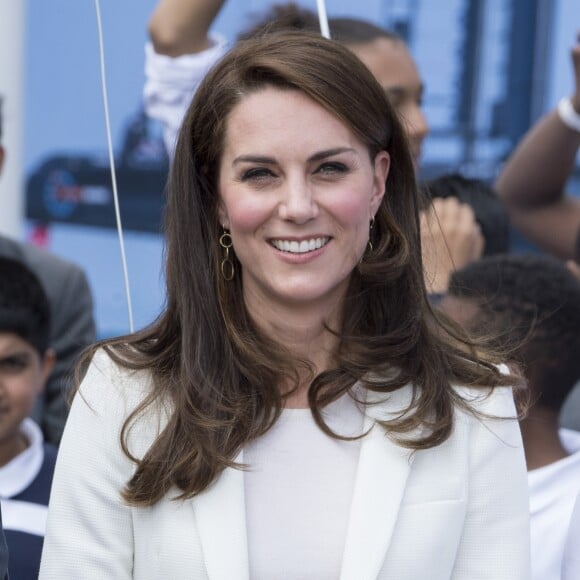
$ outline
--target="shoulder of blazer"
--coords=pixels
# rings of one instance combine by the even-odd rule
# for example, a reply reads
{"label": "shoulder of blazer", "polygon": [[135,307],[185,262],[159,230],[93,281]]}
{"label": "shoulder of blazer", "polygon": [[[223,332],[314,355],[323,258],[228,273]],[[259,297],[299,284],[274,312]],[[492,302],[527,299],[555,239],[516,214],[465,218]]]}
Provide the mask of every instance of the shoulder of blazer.
{"label": "shoulder of blazer", "polygon": [[[153,388],[153,378],[149,370],[132,370],[121,366],[110,358],[111,357],[102,348],[96,352],[82,381],[75,399],[80,397],[84,403],[96,413],[102,416],[111,429],[119,431],[127,419],[151,393]],[[157,400],[135,416],[128,433],[127,441],[132,454],[139,458],[144,455],[167,424],[172,412],[172,403],[166,400]]]}
{"label": "shoulder of blazer", "polygon": [[[454,415],[454,421],[469,424],[484,423],[490,427],[499,421],[517,421],[517,414],[511,387],[480,388],[452,385],[451,387],[454,391],[465,403],[465,407],[456,405]],[[415,393],[413,385],[409,384],[391,393],[379,393],[368,391],[367,400],[368,405],[365,411],[368,417],[376,421],[386,421],[401,417],[410,412]],[[418,427],[403,438],[409,437],[412,439],[424,432],[425,427]]]}

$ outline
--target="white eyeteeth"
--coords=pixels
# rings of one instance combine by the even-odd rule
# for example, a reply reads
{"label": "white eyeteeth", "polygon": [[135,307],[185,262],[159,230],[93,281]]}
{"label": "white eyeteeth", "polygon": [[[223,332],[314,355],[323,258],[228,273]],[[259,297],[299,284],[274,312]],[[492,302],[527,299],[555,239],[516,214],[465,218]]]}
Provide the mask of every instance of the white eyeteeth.
{"label": "white eyeteeth", "polygon": [[280,251],[298,254],[305,253],[319,249],[328,243],[329,238],[315,238],[308,240],[304,240],[300,242],[296,241],[278,240],[274,240],[271,242],[274,247]]}

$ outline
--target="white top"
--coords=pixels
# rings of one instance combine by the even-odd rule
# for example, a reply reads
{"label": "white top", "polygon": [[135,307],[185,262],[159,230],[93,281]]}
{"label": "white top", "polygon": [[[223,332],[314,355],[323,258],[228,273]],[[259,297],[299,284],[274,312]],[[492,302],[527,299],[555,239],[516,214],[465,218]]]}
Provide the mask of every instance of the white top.
{"label": "white top", "polygon": [[580,490],[580,432],[560,429],[560,438],[564,447],[571,455],[544,467],[530,471],[528,477],[530,492],[531,532],[532,580],[560,580],[564,548],[574,504],[577,495]]}
{"label": "white top", "polygon": [[145,71],[146,81],[144,87],[144,109],[148,116],[161,122],[164,129],[164,140],[169,156],[173,157],[177,137],[183,118],[197,88],[209,70],[226,53],[228,46],[225,38],[217,34],[210,35],[213,46],[203,52],[173,57],[157,54],[150,42],[145,45]]}
{"label": "white top", "polygon": [[576,500],[574,510],[571,519],[567,540],[564,551],[564,556],[562,570],[562,580],[578,580],[580,577],[580,493]]}
{"label": "white top", "polygon": [[44,536],[46,527],[48,507],[23,497],[17,500],[11,499],[26,490],[34,481],[40,472],[44,461],[43,435],[39,426],[31,418],[26,418],[21,425],[20,430],[29,442],[29,446],[5,465],[0,468],[0,499],[2,514],[2,523],[5,530],[17,531],[38,536]]}
{"label": "white top", "polygon": [[44,455],[43,445],[44,441],[41,429],[32,419],[26,418],[21,425],[20,431],[25,436],[29,443],[29,446],[5,465],[0,468],[0,499],[9,498],[19,494],[27,488],[32,483],[39,473],[43,463]]}
{"label": "white top", "polygon": [[[251,467],[244,475],[250,579],[255,580],[311,580],[339,578],[361,441],[340,441],[327,435],[317,426],[309,409],[288,409],[283,411],[281,418],[266,434],[245,448],[244,461]],[[340,435],[354,436],[362,434],[364,415],[350,396],[345,396],[325,408],[326,423]]]}

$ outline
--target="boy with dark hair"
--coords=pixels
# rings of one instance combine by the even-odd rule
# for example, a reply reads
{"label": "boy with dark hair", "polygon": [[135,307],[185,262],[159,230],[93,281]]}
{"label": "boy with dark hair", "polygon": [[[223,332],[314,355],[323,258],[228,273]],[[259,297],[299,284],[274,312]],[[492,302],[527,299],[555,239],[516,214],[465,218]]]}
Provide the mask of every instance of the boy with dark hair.
{"label": "boy with dark hair", "polygon": [[564,544],[576,495],[580,489],[580,432],[557,428],[562,405],[580,377],[580,283],[562,262],[547,256],[522,254],[486,257],[452,274],[447,295],[439,305],[445,312],[470,331],[490,337],[497,347],[508,354],[508,358],[520,366],[528,384],[532,400],[528,415],[520,422],[528,468],[530,492],[532,555],[532,578],[539,580],[560,579]]}
{"label": "boy with dark hair", "polygon": [[34,274],[18,261],[0,257],[0,499],[4,529],[9,551],[9,577],[21,580],[32,580],[38,577],[50,489],[56,457],[56,448],[44,442],[41,429],[29,416],[37,397],[43,390],[54,364],[54,353],[48,346],[50,333],[50,312],[47,298],[39,281]]}

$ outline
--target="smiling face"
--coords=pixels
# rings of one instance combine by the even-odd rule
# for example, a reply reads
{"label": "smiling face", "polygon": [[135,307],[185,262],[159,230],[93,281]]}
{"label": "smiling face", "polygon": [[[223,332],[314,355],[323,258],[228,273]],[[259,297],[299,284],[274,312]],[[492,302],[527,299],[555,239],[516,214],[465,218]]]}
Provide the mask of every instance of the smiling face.
{"label": "smiling face", "polygon": [[399,114],[406,128],[416,169],[419,165],[423,141],[429,133],[428,123],[422,110],[422,103],[424,87],[415,63],[404,43],[400,40],[383,37],[367,43],[353,44],[347,44],[348,48],[364,63],[388,95],[392,104]]}
{"label": "smiling face", "polygon": [[8,332],[0,332],[0,463],[4,463],[22,450],[22,443],[20,433],[20,424],[31,412],[37,397],[43,390],[45,382],[53,366],[53,357],[50,351],[45,355],[44,359],[40,357],[38,351],[16,334]]}
{"label": "smiling face", "polygon": [[242,266],[244,296],[248,310],[264,308],[266,304],[333,306],[343,298],[352,272],[363,256],[369,239],[369,223],[377,211],[384,194],[389,165],[389,154],[382,150],[371,160],[368,148],[338,119],[301,92],[268,87],[247,96],[232,110],[227,120],[223,153],[219,170],[220,222],[231,234],[235,253]]}

